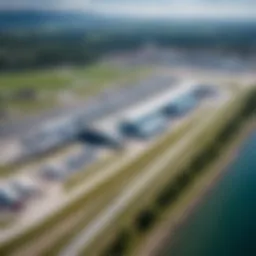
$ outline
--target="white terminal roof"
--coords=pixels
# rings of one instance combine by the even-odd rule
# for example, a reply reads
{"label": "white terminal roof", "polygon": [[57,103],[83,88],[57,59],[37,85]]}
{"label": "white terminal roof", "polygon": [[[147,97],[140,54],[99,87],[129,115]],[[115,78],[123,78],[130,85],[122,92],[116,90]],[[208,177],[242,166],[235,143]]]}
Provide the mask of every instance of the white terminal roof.
{"label": "white terminal roof", "polygon": [[104,134],[112,136],[117,139],[120,138],[121,134],[119,132],[118,126],[120,122],[120,113],[116,113],[118,114],[115,114],[102,120],[95,122],[91,125],[89,127],[95,131],[97,131]]}
{"label": "white terminal roof", "polygon": [[196,85],[196,81],[185,81],[178,86],[158,95],[158,96],[153,98],[130,109],[129,109],[122,114],[122,119],[126,121],[134,121],[152,112],[153,111],[162,107],[169,102],[170,102],[184,93],[189,91],[193,87]]}
{"label": "white terminal roof", "polygon": [[151,112],[157,108],[161,107],[178,96],[187,91],[196,84],[193,80],[188,82],[184,82],[177,86],[171,88],[163,93],[159,94],[144,102],[131,107],[127,110],[122,111],[115,114],[102,120],[93,123],[90,127],[95,130],[103,133],[117,137],[120,136],[118,127],[122,121],[127,120],[131,121],[139,118]]}

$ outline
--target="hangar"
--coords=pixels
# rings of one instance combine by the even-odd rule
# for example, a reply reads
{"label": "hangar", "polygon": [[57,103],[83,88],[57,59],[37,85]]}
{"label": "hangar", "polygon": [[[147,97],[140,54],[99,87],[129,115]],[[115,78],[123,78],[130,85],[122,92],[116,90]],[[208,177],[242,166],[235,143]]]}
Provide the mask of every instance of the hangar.
{"label": "hangar", "polygon": [[178,96],[175,98],[163,108],[163,111],[166,116],[171,117],[178,117],[183,115],[189,112],[195,108],[198,102],[195,96],[190,92],[187,92],[183,94]]}
{"label": "hangar", "polygon": [[163,110],[169,104],[175,100],[176,98],[189,91],[193,83],[189,82],[185,82],[178,87],[173,88],[142,104],[131,109],[122,114],[122,120],[120,124],[120,128],[123,134],[130,137],[136,137],[145,138],[153,136],[163,131],[167,125],[168,119]]}
{"label": "hangar", "polygon": [[[102,120],[97,121],[87,126],[80,138],[93,145],[97,145],[116,148],[123,148],[125,138],[133,136],[151,136],[155,133],[162,131],[166,124],[166,118],[162,113],[155,111],[163,104],[163,100],[169,99],[174,92],[174,87],[169,84],[168,89],[155,91],[158,88],[154,88],[155,82],[150,85],[143,83],[148,97],[144,97],[145,102],[139,104],[135,101],[137,104],[129,107],[128,110],[121,110],[113,115]],[[130,102],[140,94],[147,95],[142,91],[143,86],[137,89],[137,94],[133,94],[133,99],[128,99]],[[157,94],[149,98],[149,92],[151,89]],[[165,77],[161,84],[167,86],[167,80]],[[125,119],[130,120],[133,115],[134,121],[130,122],[122,120]],[[134,114],[139,117],[135,119]],[[152,88],[147,91],[147,87]],[[125,95],[125,100],[127,100],[127,95]],[[169,77],[168,81],[170,81]]]}
{"label": "hangar", "polygon": [[200,101],[210,97],[210,98],[218,96],[218,91],[214,86],[205,84],[196,84],[196,82],[193,86],[183,93],[174,98],[174,99],[163,108],[163,112],[169,117],[176,117],[181,116],[189,112],[195,108]]}
{"label": "hangar", "polygon": [[167,121],[163,114],[160,114],[162,113],[156,111],[156,112],[151,113],[136,120],[130,121],[123,121],[120,126],[120,128],[125,135],[129,137],[133,137],[146,138],[151,137],[163,131],[167,125]]}

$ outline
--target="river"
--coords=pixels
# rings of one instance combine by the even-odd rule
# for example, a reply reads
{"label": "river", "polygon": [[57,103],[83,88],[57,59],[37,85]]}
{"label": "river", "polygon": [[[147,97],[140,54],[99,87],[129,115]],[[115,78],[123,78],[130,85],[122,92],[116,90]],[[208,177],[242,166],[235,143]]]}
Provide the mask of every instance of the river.
{"label": "river", "polygon": [[207,194],[202,202],[198,205],[196,210],[176,232],[160,255],[163,256],[252,256],[256,255],[256,131],[254,131],[241,147],[238,157],[228,167],[227,171],[211,191]]}

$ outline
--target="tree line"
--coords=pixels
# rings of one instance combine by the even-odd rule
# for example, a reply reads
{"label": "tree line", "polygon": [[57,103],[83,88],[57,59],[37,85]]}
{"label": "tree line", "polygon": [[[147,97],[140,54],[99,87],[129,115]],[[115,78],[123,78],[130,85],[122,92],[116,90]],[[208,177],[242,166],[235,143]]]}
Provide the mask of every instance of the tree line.
{"label": "tree line", "polygon": [[211,36],[206,33],[202,32],[193,31],[193,33],[182,32],[178,29],[161,26],[155,27],[152,25],[150,28],[146,27],[132,27],[129,29],[122,29],[121,27],[116,30],[112,29],[105,30],[89,31],[83,29],[71,31],[57,31],[49,33],[36,31],[29,33],[12,33],[0,32],[0,71],[12,70],[33,69],[63,65],[77,65],[90,63],[111,52],[119,51],[134,50],[149,42],[153,42],[166,47],[205,48],[221,49],[225,52],[230,52],[234,51],[246,56],[256,47],[253,38],[254,34],[247,31],[244,35],[241,29],[238,32],[228,35],[221,33]]}

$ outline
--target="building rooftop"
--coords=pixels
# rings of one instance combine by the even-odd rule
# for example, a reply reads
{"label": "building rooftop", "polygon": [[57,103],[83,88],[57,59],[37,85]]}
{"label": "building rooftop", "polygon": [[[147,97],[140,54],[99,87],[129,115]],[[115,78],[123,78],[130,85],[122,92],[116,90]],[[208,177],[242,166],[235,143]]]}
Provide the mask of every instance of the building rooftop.
{"label": "building rooftop", "polygon": [[120,123],[120,118],[122,114],[121,112],[118,113],[113,115],[102,120],[100,120],[96,122],[89,126],[89,129],[95,131],[95,132],[99,132],[104,135],[110,136],[116,139],[120,139],[121,137],[121,133],[120,133],[118,128]]}
{"label": "building rooftop", "polygon": [[122,110],[110,116],[98,121],[94,122],[88,126],[89,129],[116,138],[121,139],[123,134],[119,130],[120,125],[123,120],[130,120],[142,117],[148,113],[150,113],[157,108],[168,102],[173,98],[179,95],[188,89],[193,83],[191,82],[187,82],[182,84],[178,87],[171,87],[165,90],[164,92],[162,91],[150,99],[139,104],[135,104],[135,106],[131,106],[128,110]]}
{"label": "building rooftop", "polygon": [[152,98],[141,104],[133,107],[122,113],[122,120],[129,121],[133,121],[143,117],[144,116],[160,108],[169,102],[173,100],[192,88],[196,83],[193,81],[187,81],[182,83],[181,83],[178,87],[172,88],[167,91],[163,92],[159,95],[156,97]]}

